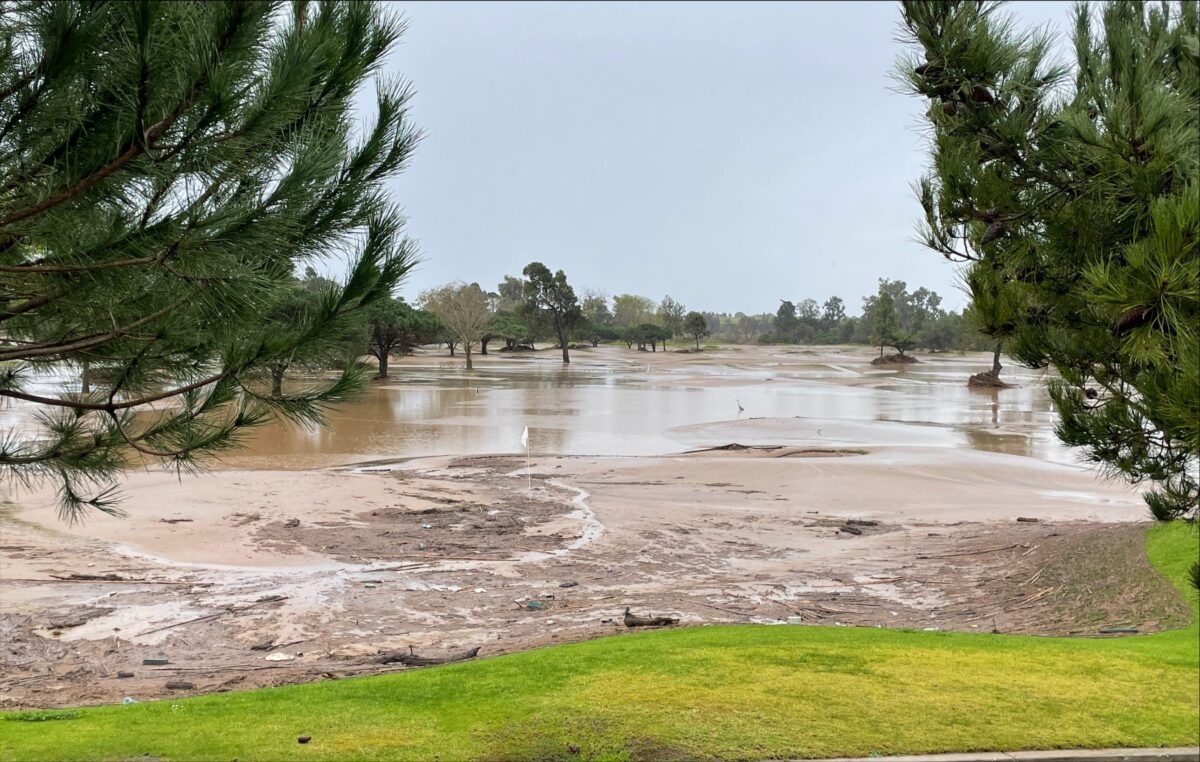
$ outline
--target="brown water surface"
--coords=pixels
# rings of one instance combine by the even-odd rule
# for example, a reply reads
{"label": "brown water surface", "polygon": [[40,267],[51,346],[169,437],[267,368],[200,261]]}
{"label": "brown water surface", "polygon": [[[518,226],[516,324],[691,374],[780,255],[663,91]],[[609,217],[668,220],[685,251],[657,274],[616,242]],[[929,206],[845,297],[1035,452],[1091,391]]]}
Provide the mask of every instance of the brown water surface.
{"label": "brown water surface", "polygon": [[762,417],[795,419],[795,429],[772,433],[772,444],[821,445],[903,445],[966,448],[1066,462],[1075,460],[1053,437],[1053,412],[1039,373],[1007,367],[1004,374],[1016,387],[995,392],[967,389],[965,377],[991,363],[985,354],[922,355],[920,365],[880,370],[869,365],[871,352],[857,348],[813,350],[813,354],[748,347],[705,355],[645,354],[614,347],[578,353],[566,368],[546,351],[532,356],[489,356],[472,373],[441,353],[408,358],[394,366],[392,380],[372,386],[360,400],[331,413],[328,427],[314,430],[276,424],[249,435],[246,450],[224,458],[227,467],[300,469],[433,455],[519,452],[522,429],[528,425],[533,453],[593,455],[647,455],[725,444],[719,432],[707,432],[705,424]]}

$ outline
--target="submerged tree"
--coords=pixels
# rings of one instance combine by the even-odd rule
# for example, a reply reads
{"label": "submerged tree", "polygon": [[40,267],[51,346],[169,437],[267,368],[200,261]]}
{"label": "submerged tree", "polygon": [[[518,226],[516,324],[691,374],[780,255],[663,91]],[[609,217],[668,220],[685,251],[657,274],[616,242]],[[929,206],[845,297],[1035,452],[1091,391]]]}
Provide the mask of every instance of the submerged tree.
{"label": "submerged tree", "polygon": [[[884,347],[892,344],[899,334],[899,329],[893,297],[890,293],[881,289],[876,301],[869,313],[871,318],[872,343],[879,346],[880,358],[884,357]],[[865,315],[868,310],[864,310]]]}
{"label": "submerged tree", "polygon": [[1067,83],[1069,69],[1048,63],[1051,41],[1046,33],[1021,34],[988,2],[904,2],[903,20],[916,53],[901,63],[900,72],[911,91],[929,99],[927,118],[933,131],[932,168],[919,185],[927,244],[948,258],[995,271],[1002,289],[1019,289],[1018,313],[1007,353],[1029,368],[1053,367],[1059,374],[1048,388],[1060,418],[1057,433],[1066,444],[1081,447],[1091,461],[1134,482],[1153,483],[1145,498],[1156,518],[1196,517],[1200,496],[1196,475],[1200,454],[1200,130],[1200,55],[1196,52],[1200,25],[1196,1],[1173,4],[1109,3],[1098,8],[1084,3],[1075,8],[1073,86]]}
{"label": "submerged tree", "polygon": [[[39,407],[38,427],[0,440],[0,468],[7,479],[58,481],[62,517],[76,520],[88,507],[115,513],[115,478],[134,459],[152,459],[179,470],[198,468],[198,456],[234,446],[243,430],[277,416],[310,424],[367,380],[361,366],[351,362],[336,382],[290,394],[271,394],[256,382],[280,363],[331,357],[354,313],[387,297],[415,262],[414,249],[400,239],[402,218],[383,193],[384,182],[401,170],[419,139],[406,114],[409,92],[403,85],[379,83],[375,123],[354,139],[354,93],[377,71],[403,30],[399,21],[371,2],[281,3],[248,2],[95,3],[3,3],[0,30],[0,396]],[[302,262],[349,249],[353,263],[343,285],[322,294],[289,331],[273,331],[265,316]],[[83,363],[105,380],[84,393],[46,394],[29,388],[35,374]]]}
{"label": "submerged tree", "polygon": [[580,307],[572,287],[568,283],[562,269],[552,274],[546,266],[538,262],[534,262],[524,267],[526,308],[532,314],[542,316],[552,323],[561,348],[563,363],[569,363],[568,333],[573,324],[580,319]]}
{"label": "submerged tree", "polygon": [[409,354],[415,347],[439,340],[446,328],[435,316],[424,310],[414,308],[400,298],[386,298],[373,303],[366,312],[367,353],[374,357],[378,364],[377,379],[388,379],[390,356],[394,354]]}
{"label": "submerged tree", "polygon": [[467,370],[473,369],[471,352],[473,347],[480,342],[487,330],[493,314],[489,309],[487,297],[477,283],[465,284],[460,282],[449,284],[421,295],[422,307],[440,320],[450,337],[463,347]]}
{"label": "submerged tree", "polygon": [[1019,291],[1015,285],[1002,283],[1000,272],[989,267],[968,268],[963,278],[965,289],[972,299],[965,315],[972,328],[979,333],[990,338],[994,342],[992,370],[971,376],[969,383],[975,386],[1005,386],[1000,377],[1002,366],[1000,360],[1005,342],[1015,333],[1017,317],[1020,311],[1017,301]]}

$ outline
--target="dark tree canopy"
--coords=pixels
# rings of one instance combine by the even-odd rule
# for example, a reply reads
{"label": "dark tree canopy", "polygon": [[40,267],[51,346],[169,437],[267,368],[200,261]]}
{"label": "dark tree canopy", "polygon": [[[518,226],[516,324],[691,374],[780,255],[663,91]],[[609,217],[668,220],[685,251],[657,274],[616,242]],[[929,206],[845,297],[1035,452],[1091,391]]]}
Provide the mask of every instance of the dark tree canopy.
{"label": "dark tree canopy", "polygon": [[684,331],[694,339],[697,351],[700,349],[700,339],[708,336],[710,333],[707,320],[703,314],[695,311],[687,313],[684,319]]}
{"label": "dark tree canopy", "polygon": [[391,354],[409,354],[415,347],[441,340],[446,328],[435,316],[424,310],[415,308],[398,298],[387,298],[374,303],[366,312],[367,352],[377,359],[378,365],[377,378],[384,379],[388,377],[389,370],[388,363]]}
{"label": "dark tree canopy", "polygon": [[931,169],[918,185],[925,216],[924,239],[938,253],[988,273],[1019,305],[1007,353],[1027,367],[1056,369],[1049,391],[1060,418],[1057,435],[1067,444],[1080,447],[1091,461],[1136,483],[1152,483],[1146,499],[1156,518],[1195,517],[1200,499],[1196,475],[1200,456],[1200,250],[1200,64],[1198,4],[1192,2],[1079,4],[1074,11],[1075,71],[1049,62],[1051,43],[1046,33],[1022,33],[990,2],[904,2],[903,20],[913,53],[901,62],[900,75],[909,90],[928,100],[927,120],[932,132]]}
{"label": "dark tree canopy", "polygon": [[568,283],[564,273],[561,269],[552,274],[546,266],[538,262],[532,262],[524,268],[526,309],[533,314],[542,316],[552,323],[561,348],[564,363],[569,363],[568,331],[581,317],[580,305],[572,288]]}
{"label": "dark tree canopy", "polygon": [[[400,238],[402,218],[383,193],[383,182],[401,170],[419,138],[405,115],[410,94],[402,85],[379,83],[376,121],[355,139],[353,93],[374,74],[402,32],[401,23],[373,3],[160,2],[103,3],[63,1],[4,4],[0,19],[0,389],[0,396],[39,407],[38,429],[13,433],[0,441],[0,469],[8,479],[58,481],[64,518],[75,519],[88,507],[115,512],[115,478],[133,458],[150,458],[179,469],[195,468],[197,456],[234,446],[242,429],[276,417],[318,423],[324,407],[347,398],[366,378],[353,362],[336,383],[288,394],[269,394],[258,385],[278,364],[334,359],[353,314],[388,296],[415,261],[413,249]],[[323,290],[287,331],[273,330],[265,315],[282,303],[276,294],[305,263],[334,252],[349,254],[352,264],[343,286]],[[106,381],[85,393],[33,394],[27,387],[41,372],[64,374],[84,364]]]}

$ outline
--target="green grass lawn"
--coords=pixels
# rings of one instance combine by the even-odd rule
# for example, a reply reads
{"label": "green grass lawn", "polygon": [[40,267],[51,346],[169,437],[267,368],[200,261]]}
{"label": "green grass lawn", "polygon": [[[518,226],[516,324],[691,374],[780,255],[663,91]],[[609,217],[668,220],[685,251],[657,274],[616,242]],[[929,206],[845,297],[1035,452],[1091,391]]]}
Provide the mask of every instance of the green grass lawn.
{"label": "green grass lawn", "polygon": [[[380,759],[593,760],[702,758],[749,759],[1045,748],[1195,745],[1200,742],[1200,634],[1195,617],[1188,629],[1117,639],[1064,639],[872,629],[775,626],[718,626],[637,634],[404,673],[182,700],[73,710],[63,720],[33,721],[20,714],[0,715],[0,760],[163,758],[173,760]],[[1195,528],[1177,524],[1150,529],[1146,543],[1151,562],[1196,605],[1196,596],[1184,580],[1199,551]],[[310,744],[297,744],[298,735],[313,736]]]}

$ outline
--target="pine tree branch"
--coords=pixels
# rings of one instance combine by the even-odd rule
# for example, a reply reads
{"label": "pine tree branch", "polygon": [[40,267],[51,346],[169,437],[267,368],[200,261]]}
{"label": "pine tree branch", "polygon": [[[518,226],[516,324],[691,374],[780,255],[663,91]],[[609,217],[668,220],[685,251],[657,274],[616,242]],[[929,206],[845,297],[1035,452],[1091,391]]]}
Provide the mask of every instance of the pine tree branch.
{"label": "pine tree branch", "polygon": [[170,398],[217,382],[232,375],[232,370],[227,370],[189,384],[158,394],[121,402],[90,403],[58,398],[43,397],[13,390],[0,390],[0,397],[7,397],[35,403],[78,410],[87,410],[109,412],[137,407]]}
{"label": "pine tree branch", "polygon": [[53,343],[45,342],[15,350],[0,350],[0,360],[21,360],[52,356],[94,348],[114,339],[128,335],[130,331],[157,320],[175,309],[177,305],[173,304],[165,307],[106,334],[86,337],[72,340],[66,343]]}
{"label": "pine tree branch", "polygon": [[241,0],[234,4],[235,11],[209,63],[170,113],[143,133],[137,135],[115,159],[81,180],[36,204],[23,208],[0,219],[0,228],[42,213],[88,190],[142,154],[164,134],[195,101],[211,81],[211,73],[217,66],[245,18],[247,3]]}

